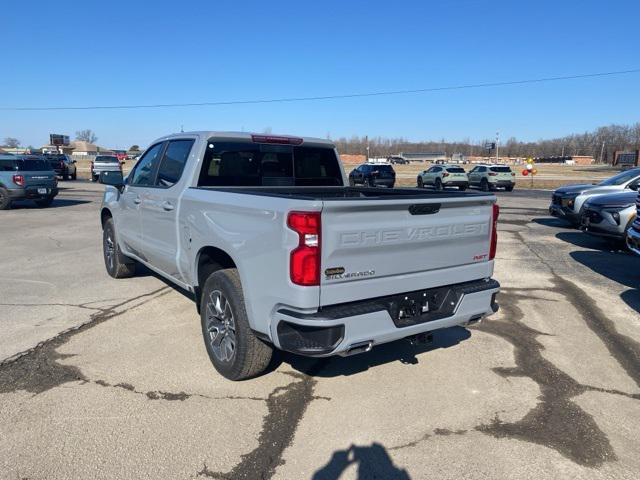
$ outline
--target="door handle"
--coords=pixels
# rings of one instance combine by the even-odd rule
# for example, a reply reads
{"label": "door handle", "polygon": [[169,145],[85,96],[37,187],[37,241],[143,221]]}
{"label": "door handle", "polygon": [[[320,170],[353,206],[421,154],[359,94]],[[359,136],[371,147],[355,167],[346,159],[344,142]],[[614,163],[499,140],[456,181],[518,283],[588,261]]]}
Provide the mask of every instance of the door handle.
{"label": "door handle", "polygon": [[175,208],[170,202],[166,201],[162,203],[162,208],[166,211],[171,211]]}
{"label": "door handle", "polygon": [[138,196],[134,198],[133,202],[136,204],[140,204],[142,201],[142,199]]}

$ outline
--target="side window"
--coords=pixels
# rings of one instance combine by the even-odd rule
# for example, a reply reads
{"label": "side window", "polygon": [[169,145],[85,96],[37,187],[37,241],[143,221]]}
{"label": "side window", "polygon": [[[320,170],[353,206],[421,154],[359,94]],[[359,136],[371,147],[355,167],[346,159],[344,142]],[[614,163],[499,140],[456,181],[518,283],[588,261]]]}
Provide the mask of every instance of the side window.
{"label": "side window", "polygon": [[195,140],[178,140],[170,141],[162,159],[158,173],[156,184],[158,186],[167,188],[172,186],[180,180],[181,176],[194,141]]}
{"label": "side window", "polygon": [[13,160],[0,160],[0,171],[14,171],[15,169]]}
{"label": "side window", "polygon": [[486,167],[479,167],[478,170],[478,172],[482,173],[486,172]]}
{"label": "side window", "polygon": [[142,157],[135,166],[135,168],[130,177],[130,185],[143,186],[149,186],[153,185],[153,178],[154,172],[159,161],[159,157],[164,143],[160,143],[151,147]]}

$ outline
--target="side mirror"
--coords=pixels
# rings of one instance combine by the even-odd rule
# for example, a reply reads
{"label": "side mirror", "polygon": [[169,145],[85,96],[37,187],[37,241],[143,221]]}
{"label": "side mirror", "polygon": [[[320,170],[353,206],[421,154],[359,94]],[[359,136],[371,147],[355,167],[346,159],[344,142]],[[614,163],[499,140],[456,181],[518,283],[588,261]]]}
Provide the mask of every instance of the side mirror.
{"label": "side mirror", "polygon": [[99,183],[110,186],[114,187],[121,191],[124,187],[124,180],[122,172],[118,171],[102,171],[99,176]]}

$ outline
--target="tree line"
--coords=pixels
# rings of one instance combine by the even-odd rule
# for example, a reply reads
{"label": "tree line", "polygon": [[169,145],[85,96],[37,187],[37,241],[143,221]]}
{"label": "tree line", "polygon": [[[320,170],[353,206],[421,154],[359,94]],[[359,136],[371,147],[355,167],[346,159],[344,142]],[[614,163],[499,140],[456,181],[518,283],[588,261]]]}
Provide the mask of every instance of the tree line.
{"label": "tree line", "polygon": [[[540,157],[585,155],[594,157],[598,162],[606,163],[612,160],[614,151],[627,150],[635,150],[640,148],[640,122],[632,125],[613,125],[601,127],[593,131],[556,138],[525,142],[513,137],[501,142],[499,153],[501,157]],[[495,138],[472,142],[468,138],[460,141],[428,141],[412,142],[404,138],[394,138],[354,136],[350,138],[341,137],[333,140],[341,154],[366,154],[369,146],[369,157],[386,157],[400,153],[433,152],[460,153],[467,156],[486,156],[490,154],[484,149],[485,143],[495,142]],[[495,156],[495,150],[490,153]]]}

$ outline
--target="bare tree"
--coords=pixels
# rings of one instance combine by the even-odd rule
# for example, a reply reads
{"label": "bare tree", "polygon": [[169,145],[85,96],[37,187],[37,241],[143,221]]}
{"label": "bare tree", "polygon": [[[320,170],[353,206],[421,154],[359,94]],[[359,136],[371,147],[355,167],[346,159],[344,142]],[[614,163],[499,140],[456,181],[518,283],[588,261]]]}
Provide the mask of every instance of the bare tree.
{"label": "bare tree", "polygon": [[76,140],[80,141],[84,141],[90,143],[94,143],[99,139],[91,129],[85,129],[76,132]]}
{"label": "bare tree", "polygon": [[139,145],[136,144],[132,145],[129,149],[129,151],[139,151],[140,149]]}
{"label": "bare tree", "polygon": [[11,137],[6,137],[4,140],[4,144],[6,147],[15,148],[19,147],[21,143],[17,138]]}

